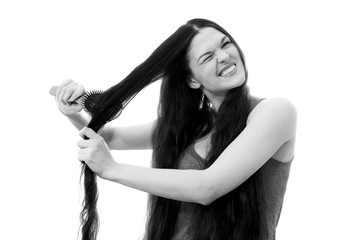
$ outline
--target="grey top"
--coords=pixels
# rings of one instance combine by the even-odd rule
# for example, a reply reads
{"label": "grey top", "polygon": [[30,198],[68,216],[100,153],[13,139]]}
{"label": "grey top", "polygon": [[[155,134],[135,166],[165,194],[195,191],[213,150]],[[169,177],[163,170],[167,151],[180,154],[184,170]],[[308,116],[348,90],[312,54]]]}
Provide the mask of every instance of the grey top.
{"label": "grey top", "polygon": [[[276,229],[280,216],[287,184],[292,161],[284,163],[271,158],[258,170],[262,172],[265,188],[265,195],[267,200],[267,213],[269,228],[269,240],[275,240]],[[181,202],[175,229],[175,233],[172,240],[187,240],[191,238],[187,230],[195,210],[199,205],[195,203]],[[198,155],[194,148],[194,144],[191,144],[186,150],[183,155],[179,165],[179,169],[203,169],[205,159]],[[251,109],[253,109],[257,104],[263,100],[258,98],[253,97],[251,100]]]}
{"label": "grey top", "polygon": [[[268,216],[270,216],[269,225],[270,239],[275,239],[275,234],[277,225],[280,215],[287,183],[291,164],[292,161],[284,163],[271,158],[259,170],[263,172],[265,188],[265,194],[268,201]],[[175,229],[175,234],[172,240],[186,240],[191,238],[186,231],[195,210],[199,205],[195,203],[181,202]],[[194,145],[190,145],[184,154],[180,162],[179,169],[202,169],[204,159],[195,152]]]}

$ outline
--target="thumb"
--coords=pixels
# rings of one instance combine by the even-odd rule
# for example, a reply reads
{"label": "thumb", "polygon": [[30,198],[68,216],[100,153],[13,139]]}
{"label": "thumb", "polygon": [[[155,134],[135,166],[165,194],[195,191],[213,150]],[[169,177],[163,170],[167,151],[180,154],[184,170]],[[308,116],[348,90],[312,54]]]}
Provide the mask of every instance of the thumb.
{"label": "thumb", "polygon": [[84,139],[88,138],[89,139],[94,139],[99,137],[99,136],[95,131],[90,128],[86,127],[84,127],[79,133],[80,136]]}

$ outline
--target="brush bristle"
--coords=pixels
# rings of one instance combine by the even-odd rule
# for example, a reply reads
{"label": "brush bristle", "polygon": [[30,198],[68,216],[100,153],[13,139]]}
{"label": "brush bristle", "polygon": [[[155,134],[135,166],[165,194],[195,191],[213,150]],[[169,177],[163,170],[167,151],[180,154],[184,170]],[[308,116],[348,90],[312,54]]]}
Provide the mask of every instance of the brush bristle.
{"label": "brush bristle", "polygon": [[99,90],[92,90],[90,91],[85,93],[82,97],[80,103],[83,107],[83,109],[91,115],[94,113],[94,108],[103,93],[103,91]]}

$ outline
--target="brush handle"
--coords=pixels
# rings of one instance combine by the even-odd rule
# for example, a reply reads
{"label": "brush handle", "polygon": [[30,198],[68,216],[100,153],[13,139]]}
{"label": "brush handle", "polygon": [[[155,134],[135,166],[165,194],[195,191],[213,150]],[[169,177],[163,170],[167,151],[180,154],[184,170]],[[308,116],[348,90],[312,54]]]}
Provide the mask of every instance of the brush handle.
{"label": "brush handle", "polygon": [[[53,96],[56,96],[57,89],[60,87],[56,86],[52,86],[49,91],[49,94]],[[81,104],[82,96],[79,97],[79,98],[72,102],[75,102],[79,104]]]}

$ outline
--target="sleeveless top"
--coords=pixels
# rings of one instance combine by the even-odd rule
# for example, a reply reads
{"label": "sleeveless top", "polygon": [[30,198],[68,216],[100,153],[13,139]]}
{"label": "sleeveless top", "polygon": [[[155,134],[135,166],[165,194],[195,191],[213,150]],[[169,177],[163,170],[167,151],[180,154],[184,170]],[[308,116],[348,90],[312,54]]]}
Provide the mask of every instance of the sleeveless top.
{"label": "sleeveless top", "polygon": [[[264,182],[265,196],[268,201],[267,212],[270,219],[268,219],[269,229],[269,240],[274,240],[275,238],[277,224],[280,216],[282,207],[291,165],[292,161],[284,163],[271,158],[257,171],[262,171],[263,178]],[[186,240],[191,239],[191,236],[187,229],[189,225],[196,208],[200,206],[197,203],[181,202],[175,228],[175,233],[172,240]],[[194,144],[192,144],[185,151],[180,161],[179,169],[203,169],[205,159],[204,159],[194,150]],[[252,106],[253,109],[259,100]]]}

